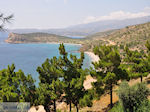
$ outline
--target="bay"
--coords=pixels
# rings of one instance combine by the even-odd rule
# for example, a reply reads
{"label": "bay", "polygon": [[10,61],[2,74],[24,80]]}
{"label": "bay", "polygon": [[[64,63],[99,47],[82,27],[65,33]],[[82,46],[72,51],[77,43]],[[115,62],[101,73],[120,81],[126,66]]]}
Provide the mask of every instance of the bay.
{"label": "bay", "polygon": [[[26,74],[31,74],[34,79],[36,80],[36,85],[39,81],[38,79],[39,75],[36,71],[37,67],[42,65],[42,64],[46,59],[47,58],[51,58],[54,56],[59,57],[59,52],[58,47],[59,49],[59,44],[9,44],[4,42],[8,35],[5,33],[0,33],[0,69],[8,68],[6,67],[11,64],[14,63],[16,67],[16,71],[20,69]],[[77,56],[78,58],[80,55],[81,54],[77,51],[79,50],[81,46],[80,45],[72,44],[65,44],[66,51],[70,54],[71,53]],[[90,57],[86,54],[85,53],[84,65],[83,63],[83,68],[89,68],[91,65],[91,61]]]}

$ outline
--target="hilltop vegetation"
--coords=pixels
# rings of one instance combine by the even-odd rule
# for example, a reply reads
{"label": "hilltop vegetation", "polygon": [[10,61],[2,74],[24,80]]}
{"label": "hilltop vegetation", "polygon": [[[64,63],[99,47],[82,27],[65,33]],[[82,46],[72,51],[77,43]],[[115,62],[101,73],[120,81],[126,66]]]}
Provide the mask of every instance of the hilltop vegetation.
{"label": "hilltop vegetation", "polygon": [[104,41],[106,41],[108,43],[114,43],[119,46],[123,45],[127,45],[129,47],[133,49],[143,49],[145,48],[144,45],[147,40],[150,40],[150,22],[147,23],[138,25],[128,26],[125,28],[118,30],[112,31],[109,35],[102,37],[98,35],[102,33],[97,33],[96,35],[92,35],[91,38],[93,38],[97,40]]}
{"label": "hilltop vegetation", "polygon": [[[77,40],[75,39],[70,38],[63,36],[52,34],[45,33],[39,32],[37,33],[32,33],[24,34],[10,33],[8,39],[7,38],[6,42],[11,43],[47,43],[52,42],[67,43],[77,43]],[[79,40],[78,43],[80,43]]]}
{"label": "hilltop vegetation", "polygon": [[122,44],[126,44],[130,47],[133,48],[137,48],[141,49],[143,48],[146,41],[149,40],[150,40],[150,22],[148,23],[147,23],[139,25],[130,26],[120,30],[109,36],[108,39],[113,41],[120,45]]}

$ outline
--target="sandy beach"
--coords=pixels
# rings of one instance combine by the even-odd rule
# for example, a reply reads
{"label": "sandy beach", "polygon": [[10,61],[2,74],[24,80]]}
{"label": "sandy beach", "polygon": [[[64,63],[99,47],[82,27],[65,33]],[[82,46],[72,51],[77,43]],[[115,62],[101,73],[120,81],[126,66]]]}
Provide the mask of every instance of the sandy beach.
{"label": "sandy beach", "polygon": [[92,52],[84,52],[87,54],[91,57],[92,62],[95,62],[99,60],[99,57]]}

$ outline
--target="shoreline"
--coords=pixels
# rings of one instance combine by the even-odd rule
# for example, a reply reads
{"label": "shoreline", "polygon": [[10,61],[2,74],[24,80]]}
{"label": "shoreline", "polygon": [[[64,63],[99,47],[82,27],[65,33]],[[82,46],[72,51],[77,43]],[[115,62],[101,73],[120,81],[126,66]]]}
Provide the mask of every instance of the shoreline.
{"label": "shoreline", "polygon": [[[44,42],[46,43],[42,42],[44,43],[40,42],[30,42],[28,43],[24,42],[26,43],[20,42],[11,42],[7,40],[5,40],[6,43],[13,44],[61,44],[61,42]],[[86,51],[84,53],[88,55],[91,59],[91,62],[94,62],[99,61],[99,57],[92,52]],[[62,41],[63,44],[72,45],[77,45],[82,47],[82,44],[72,43],[63,43]]]}
{"label": "shoreline", "polygon": [[92,52],[91,52],[85,51],[87,52],[83,52],[85,53],[90,57],[92,62],[96,62],[99,61],[99,57]]}
{"label": "shoreline", "polygon": [[57,42],[19,42],[21,41],[12,42],[8,40],[3,41],[10,44],[59,44],[63,43],[63,44],[76,45],[82,46],[82,44],[73,43],[69,43]]}

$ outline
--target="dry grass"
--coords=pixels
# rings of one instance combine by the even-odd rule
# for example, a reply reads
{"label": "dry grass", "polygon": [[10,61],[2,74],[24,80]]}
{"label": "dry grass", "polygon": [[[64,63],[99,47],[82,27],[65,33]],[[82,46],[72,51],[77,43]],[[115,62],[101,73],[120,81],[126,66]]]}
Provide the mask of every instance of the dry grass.
{"label": "dry grass", "polygon": [[[107,112],[109,110],[110,98],[109,94],[104,94],[106,95],[102,95],[100,98],[100,100],[94,101],[93,102],[93,106],[90,108],[88,107],[81,109],[81,112],[88,112],[86,111],[95,112]],[[119,86],[115,86],[113,90],[114,91],[113,94],[113,103],[116,103],[118,101],[118,97],[116,93],[116,91],[118,87]],[[131,86],[139,82],[140,82],[140,78],[136,79],[133,79],[129,81],[129,85]],[[147,85],[150,89],[150,75],[148,75],[148,76],[143,78],[143,81],[147,82]],[[150,97],[149,98],[150,100]]]}

